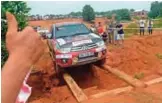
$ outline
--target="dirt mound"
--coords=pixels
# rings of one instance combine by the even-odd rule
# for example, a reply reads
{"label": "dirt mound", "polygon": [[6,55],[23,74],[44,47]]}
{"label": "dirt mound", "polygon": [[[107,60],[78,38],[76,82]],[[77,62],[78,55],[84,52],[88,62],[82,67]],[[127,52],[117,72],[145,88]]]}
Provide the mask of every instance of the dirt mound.
{"label": "dirt mound", "polygon": [[132,38],[128,40],[126,40],[123,48],[112,49],[108,55],[108,59],[107,64],[113,67],[115,67],[133,76],[134,75],[137,73],[142,72],[145,74],[143,75],[148,75],[154,73],[158,73],[162,67],[160,59],[155,55],[160,54],[162,54],[162,38],[161,34],[159,35],[155,35],[138,38]]}

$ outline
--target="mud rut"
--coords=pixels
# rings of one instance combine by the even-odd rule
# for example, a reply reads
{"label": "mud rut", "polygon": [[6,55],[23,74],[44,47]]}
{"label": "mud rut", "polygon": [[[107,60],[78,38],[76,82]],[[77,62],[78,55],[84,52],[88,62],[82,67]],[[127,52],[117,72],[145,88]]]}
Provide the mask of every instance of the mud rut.
{"label": "mud rut", "polygon": [[95,76],[95,71],[93,71],[93,69],[91,65],[85,65],[78,67],[66,68],[64,72],[60,74],[62,75],[58,78],[60,82],[59,85],[60,86],[66,85],[66,83],[64,79],[63,80],[63,75],[64,73],[68,73],[70,76],[71,74],[71,76],[79,86],[80,88],[85,89],[90,87],[95,86],[99,83],[96,82],[98,82],[96,77]]}
{"label": "mud rut", "polygon": [[[68,86],[71,91],[73,95],[76,99],[78,102],[82,102],[87,100],[90,98],[99,98],[106,95],[110,95],[117,94],[123,92],[132,90],[134,88],[144,88],[154,83],[161,82],[162,80],[162,78],[158,78],[154,80],[144,83],[143,81],[136,79],[121,71],[115,68],[112,68],[107,65],[105,65],[101,67],[92,64],[86,65],[75,68],[67,68],[64,73],[63,72],[61,78],[59,78],[60,80],[61,85],[68,85]],[[103,71],[108,74],[105,75],[107,75],[111,74],[111,76],[114,75],[118,78],[117,79],[121,80],[127,84],[128,86],[111,90],[106,90],[102,91],[104,89],[104,88],[100,82],[102,81],[98,72],[101,72],[99,71]],[[94,93],[88,96],[84,91],[90,88],[96,88],[100,90],[103,92]],[[105,79],[107,79],[106,77]],[[108,86],[107,84],[106,86]]]}
{"label": "mud rut", "polygon": [[[91,98],[100,98],[106,95],[111,95],[121,93],[123,92],[132,90],[134,88],[143,88],[147,87],[147,86],[155,83],[162,82],[162,77],[156,79],[151,81],[146,82],[146,83],[138,79],[136,79],[132,77],[124,72],[119,70],[116,68],[112,68],[107,65],[106,64],[102,66],[98,66],[94,64],[88,64],[90,65],[85,65],[77,67],[68,68],[67,67],[65,71],[61,73],[58,79],[59,79],[59,86],[67,85],[75,98],[78,102],[82,102],[87,100]],[[125,85],[118,85],[114,90],[114,87],[109,89],[106,88],[110,86],[106,83],[106,80],[108,79],[113,79],[111,78],[117,79],[115,80],[119,81]],[[90,88],[94,88],[99,90],[98,92],[92,93],[91,92],[88,96],[85,92],[85,91]],[[104,72],[106,76],[109,76],[109,78],[105,78],[101,78],[103,73],[99,73],[102,72]],[[91,90],[87,91],[90,92]]]}

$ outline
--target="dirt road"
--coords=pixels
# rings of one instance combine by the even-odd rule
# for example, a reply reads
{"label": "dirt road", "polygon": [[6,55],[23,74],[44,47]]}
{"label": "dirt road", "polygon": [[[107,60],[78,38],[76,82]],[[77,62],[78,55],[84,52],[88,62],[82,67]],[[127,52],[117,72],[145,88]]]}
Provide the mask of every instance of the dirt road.
{"label": "dirt road", "polygon": [[[86,26],[90,27],[91,24],[88,22],[83,21],[83,19],[71,18],[64,18],[66,19],[61,19],[51,20],[47,20],[35,21],[31,21],[27,22],[30,24],[28,25],[35,26],[39,26],[50,29],[51,25],[56,23],[63,22],[83,22]],[[95,20],[94,20],[97,25],[99,21],[100,22],[103,24],[106,24],[104,23],[108,20],[104,18],[95,18]]]}
{"label": "dirt road", "polygon": [[[106,65],[117,68],[122,71],[130,75],[143,81],[147,81],[162,76],[162,61],[161,57],[162,53],[162,32],[159,31],[154,33],[152,36],[146,36],[140,37],[138,36],[134,36],[126,40],[123,47],[119,47],[111,45],[108,46],[108,51]],[[32,95],[29,99],[29,103],[76,103],[76,100],[67,86],[64,80],[60,77],[61,83],[59,86],[56,86],[57,82],[57,79],[54,79],[56,75],[50,75],[51,71],[53,71],[53,64],[49,54],[47,49],[47,51],[42,57],[39,62],[35,65],[35,69],[41,70],[41,72],[36,74],[30,75],[28,82],[29,85],[33,87]],[[82,88],[84,93],[88,96],[101,92],[117,88],[122,87],[128,86],[128,84],[118,78],[110,73],[105,71],[101,69],[94,70],[88,65],[83,66],[85,67],[72,68],[66,71],[73,77],[77,84]],[[162,83],[158,83],[160,84],[155,84],[144,89],[140,89],[134,90],[128,93],[124,93],[114,96],[108,96],[97,99],[90,99],[84,103],[100,103],[104,102],[119,103],[161,103],[162,101],[162,95],[161,97],[162,92],[161,87],[162,87]],[[47,85],[48,88],[50,84],[51,89],[52,88],[50,92],[44,89]],[[49,82],[43,82],[47,80]],[[51,81],[48,80],[51,79]]]}

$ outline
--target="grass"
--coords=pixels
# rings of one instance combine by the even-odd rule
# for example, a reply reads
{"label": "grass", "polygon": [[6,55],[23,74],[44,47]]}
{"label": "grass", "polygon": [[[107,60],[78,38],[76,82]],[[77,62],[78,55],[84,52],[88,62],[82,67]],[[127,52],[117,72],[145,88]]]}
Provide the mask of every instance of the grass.
{"label": "grass", "polygon": [[[125,30],[124,28],[125,38],[126,38],[130,37],[138,33],[140,31],[137,29],[126,29],[129,28],[138,28],[138,24],[136,23],[130,23],[126,28]],[[154,28],[162,28],[162,18],[158,18],[160,19],[153,20],[153,24],[154,22],[153,27]]]}
{"label": "grass", "polygon": [[135,23],[130,23],[126,28],[125,30],[124,28],[125,37],[127,38],[132,36],[133,35],[138,33],[138,29],[126,29],[129,28],[138,28],[137,24]]}
{"label": "grass", "polygon": [[153,19],[154,24],[153,25],[154,28],[162,28],[162,18],[154,20]]}
{"label": "grass", "polygon": [[136,16],[132,18],[135,18],[133,19],[140,20],[140,17]]}
{"label": "grass", "polygon": [[162,54],[157,53],[156,56],[158,59],[162,59]]}
{"label": "grass", "polygon": [[136,73],[134,76],[134,78],[138,79],[142,79],[144,77],[144,73],[140,72],[141,73]]}

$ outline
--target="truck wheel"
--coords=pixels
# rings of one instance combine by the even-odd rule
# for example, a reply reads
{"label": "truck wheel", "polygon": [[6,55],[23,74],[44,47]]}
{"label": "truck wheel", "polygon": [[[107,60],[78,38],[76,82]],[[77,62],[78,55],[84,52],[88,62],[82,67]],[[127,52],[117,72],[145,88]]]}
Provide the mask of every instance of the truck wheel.
{"label": "truck wheel", "polygon": [[54,62],[54,66],[56,74],[57,75],[59,75],[61,71],[60,72],[60,67],[55,63]]}
{"label": "truck wheel", "polygon": [[97,65],[100,66],[104,65],[105,61],[106,63],[106,58],[103,59],[98,61],[97,60]]}
{"label": "truck wheel", "polygon": [[54,84],[56,86],[60,85],[60,79],[61,75],[59,66],[55,63],[55,60],[54,63],[54,69],[56,78],[55,76],[54,81],[55,81]]}

